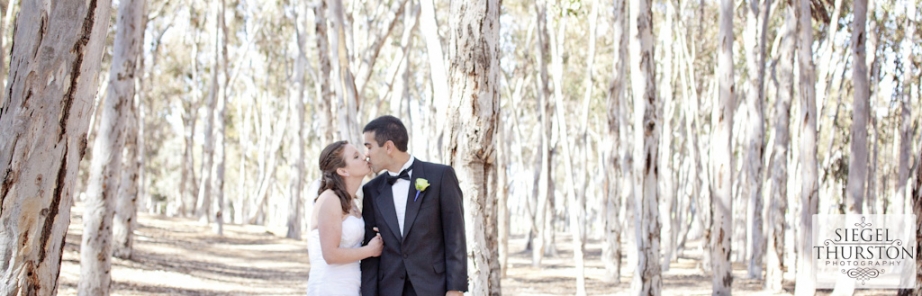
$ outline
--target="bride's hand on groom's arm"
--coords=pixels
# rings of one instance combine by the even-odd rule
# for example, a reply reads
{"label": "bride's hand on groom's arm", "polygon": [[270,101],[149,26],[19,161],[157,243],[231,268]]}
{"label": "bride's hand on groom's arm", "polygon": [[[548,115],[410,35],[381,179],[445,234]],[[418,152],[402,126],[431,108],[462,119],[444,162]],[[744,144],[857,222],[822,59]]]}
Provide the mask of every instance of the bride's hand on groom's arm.
{"label": "bride's hand on groom's arm", "polygon": [[378,257],[381,255],[383,248],[383,241],[379,233],[371,239],[365,247],[369,252],[369,257]]}

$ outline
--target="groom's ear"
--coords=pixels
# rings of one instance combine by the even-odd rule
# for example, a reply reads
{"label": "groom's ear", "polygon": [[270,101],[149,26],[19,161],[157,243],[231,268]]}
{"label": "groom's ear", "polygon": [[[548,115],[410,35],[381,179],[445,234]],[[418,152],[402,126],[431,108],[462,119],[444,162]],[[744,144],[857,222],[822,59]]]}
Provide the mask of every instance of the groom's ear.
{"label": "groom's ear", "polygon": [[392,153],[392,151],[395,147],[395,144],[390,140],[389,140],[385,142],[383,147],[387,153],[388,154]]}

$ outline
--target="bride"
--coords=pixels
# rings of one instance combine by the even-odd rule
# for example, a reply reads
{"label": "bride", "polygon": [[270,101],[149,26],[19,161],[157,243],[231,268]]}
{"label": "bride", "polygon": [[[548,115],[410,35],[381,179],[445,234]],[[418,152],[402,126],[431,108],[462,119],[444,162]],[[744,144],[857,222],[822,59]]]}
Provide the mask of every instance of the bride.
{"label": "bride", "polygon": [[366,246],[361,245],[364,235],[365,224],[360,211],[356,206],[355,195],[361,185],[364,176],[370,173],[370,164],[365,160],[365,156],[345,140],[328,145],[320,154],[319,167],[322,173],[320,184],[319,195],[315,201],[311,217],[311,228],[308,240],[308,249],[310,261],[310,268],[307,292],[307,296],[322,295],[344,295],[355,296],[360,294],[361,274],[359,261],[365,258],[380,256],[383,248],[383,242],[379,234],[370,240]]}

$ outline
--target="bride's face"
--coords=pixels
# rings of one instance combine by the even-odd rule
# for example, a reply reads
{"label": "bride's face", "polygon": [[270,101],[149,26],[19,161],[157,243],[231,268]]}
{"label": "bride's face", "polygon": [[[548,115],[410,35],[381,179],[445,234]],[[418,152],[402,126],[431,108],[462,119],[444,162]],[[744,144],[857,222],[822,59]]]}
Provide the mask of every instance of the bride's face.
{"label": "bride's face", "polygon": [[347,174],[343,174],[347,177],[355,176],[356,177],[364,177],[370,173],[370,164],[364,159],[366,159],[365,155],[358,151],[355,146],[351,144],[347,144],[344,148],[343,155],[346,165],[343,169]]}

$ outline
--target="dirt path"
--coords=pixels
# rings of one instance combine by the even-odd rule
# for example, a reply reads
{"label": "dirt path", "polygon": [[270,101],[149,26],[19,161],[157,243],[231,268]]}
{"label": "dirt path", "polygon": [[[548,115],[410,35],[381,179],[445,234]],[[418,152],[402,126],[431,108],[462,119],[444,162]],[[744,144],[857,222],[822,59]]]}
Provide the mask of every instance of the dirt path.
{"label": "dirt path", "polygon": [[[113,295],[304,295],[309,267],[305,243],[279,237],[266,231],[264,227],[232,225],[225,225],[223,237],[216,236],[210,227],[189,219],[169,218],[140,214],[139,227],[136,231],[132,260],[112,259]],[[66,241],[60,278],[59,295],[75,295],[80,271],[79,263],[80,257],[79,253],[82,224],[78,210],[82,206],[76,206]]]}
{"label": "dirt path", "polygon": [[[226,225],[224,237],[215,236],[211,228],[193,220],[140,214],[132,260],[114,259],[112,269],[113,295],[304,295],[308,276],[309,262],[305,242],[283,238],[284,232],[278,229],[279,236],[259,226]],[[562,233],[557,235],[559,252],[557,257],[544,259],[542,269],[531,268],[531,254],[523,251],[525,240],[515,236],[510,242],[509,270],[502,282],[503,295],[575,295],[574,269],[568,235]],[[664,295],[711,295],[711,279],[696,268],[697,261],[681,258],[664,276]],[[82,225],[80,214],[83,205],[75,206],[63,256],[59,290],[59,295],[75,295],[79,274],[79,250]],[[603,282],[604,267],[600,260],[601,251],[598,242],[590,242],[587,246],[587,291],[589,295],[629,295],[631,269],[625,265],[620,285]],[[734,295],[773,295],[761,292],[760,281],[746,279],[744,265],[734,265]],[[893,295],[895,290],[874,292],[862,291],[855,295]],[[789,295],[794,284],[786,282],[787,293],[777,295]]]}

